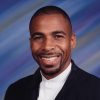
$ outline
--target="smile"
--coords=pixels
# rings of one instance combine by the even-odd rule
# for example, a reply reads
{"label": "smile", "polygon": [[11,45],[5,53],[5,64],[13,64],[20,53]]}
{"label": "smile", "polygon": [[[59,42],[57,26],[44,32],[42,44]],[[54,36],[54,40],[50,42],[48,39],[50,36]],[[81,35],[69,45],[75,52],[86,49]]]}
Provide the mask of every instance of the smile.
{"label": "smile", "polygon": [[58,54],[54,55],[42,55],[40,58],[40,62],[45,65],[54,65],[59,63],[60,61],[61,56]]}
{"label": "smile", "polygon": [[42,57],[42,60],[53,61],[57,59],[59,57],[55,56],[51,56],[53,57]]}

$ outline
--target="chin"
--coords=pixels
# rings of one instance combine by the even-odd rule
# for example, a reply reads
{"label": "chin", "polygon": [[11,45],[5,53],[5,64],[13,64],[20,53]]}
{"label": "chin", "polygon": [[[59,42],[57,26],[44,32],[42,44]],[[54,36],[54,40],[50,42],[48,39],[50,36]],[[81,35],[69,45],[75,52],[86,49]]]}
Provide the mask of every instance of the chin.
{"label": "chin", "polygon": [[49,66],[45,66],[49,68],[41,68],[41,71],[46,75],[54,75],[60,72],[61,68],[59,65],[59,67],[57,66],[55,67],[51,65],[47,65]]}

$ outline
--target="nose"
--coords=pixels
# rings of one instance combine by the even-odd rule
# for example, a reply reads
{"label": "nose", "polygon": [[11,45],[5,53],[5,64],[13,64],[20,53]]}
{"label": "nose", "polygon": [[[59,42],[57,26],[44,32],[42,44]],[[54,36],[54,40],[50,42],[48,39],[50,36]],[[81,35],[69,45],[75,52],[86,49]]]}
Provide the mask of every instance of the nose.
{"label": "nose", "polygon": [[47,39],[46,39],[43,45],[44,50],[47,51],[53,50],[55,48],[55,44],[53,40],[54,39],[49,38]]}

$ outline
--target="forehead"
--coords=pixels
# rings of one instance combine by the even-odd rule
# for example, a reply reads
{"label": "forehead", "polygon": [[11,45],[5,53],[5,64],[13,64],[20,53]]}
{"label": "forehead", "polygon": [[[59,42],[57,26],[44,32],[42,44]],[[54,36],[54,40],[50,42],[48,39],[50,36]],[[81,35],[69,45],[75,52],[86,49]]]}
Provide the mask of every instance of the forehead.
{"label": "forehead", "polygon": [[60,29],[67,30],[71,30],[70,22],[62,15],[60,14],[51,14],[47,15],[49,14],[43,14],[45,15],[40,15],[34,18],[31,22],[30,27],[30,31],[35,31],[39,30],[37,31],[42,30],[59,30],[57,29],[62,30]]}

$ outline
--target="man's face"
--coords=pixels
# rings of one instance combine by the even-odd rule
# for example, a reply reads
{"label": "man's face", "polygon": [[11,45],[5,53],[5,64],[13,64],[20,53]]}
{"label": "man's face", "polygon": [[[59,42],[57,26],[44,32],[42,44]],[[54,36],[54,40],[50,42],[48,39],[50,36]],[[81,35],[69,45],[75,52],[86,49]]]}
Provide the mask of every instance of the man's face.
{"label": "man's face", "polygon": [[59,74],[66,69],[66,68],[69,64],[71,59],[71,49],[75,47],[75,34],[69,35],[72,31],[69,23],[67,19],[66,19],[60,14],[51,14],[49,15],[42,15],[38,16],[34,19],[33,20],[31,25],[30,28],[31,37],[30,42],[32,53],[32,54],[34,58],[40,66],[40,68],[45,77],[49,78],[54,77]]}

